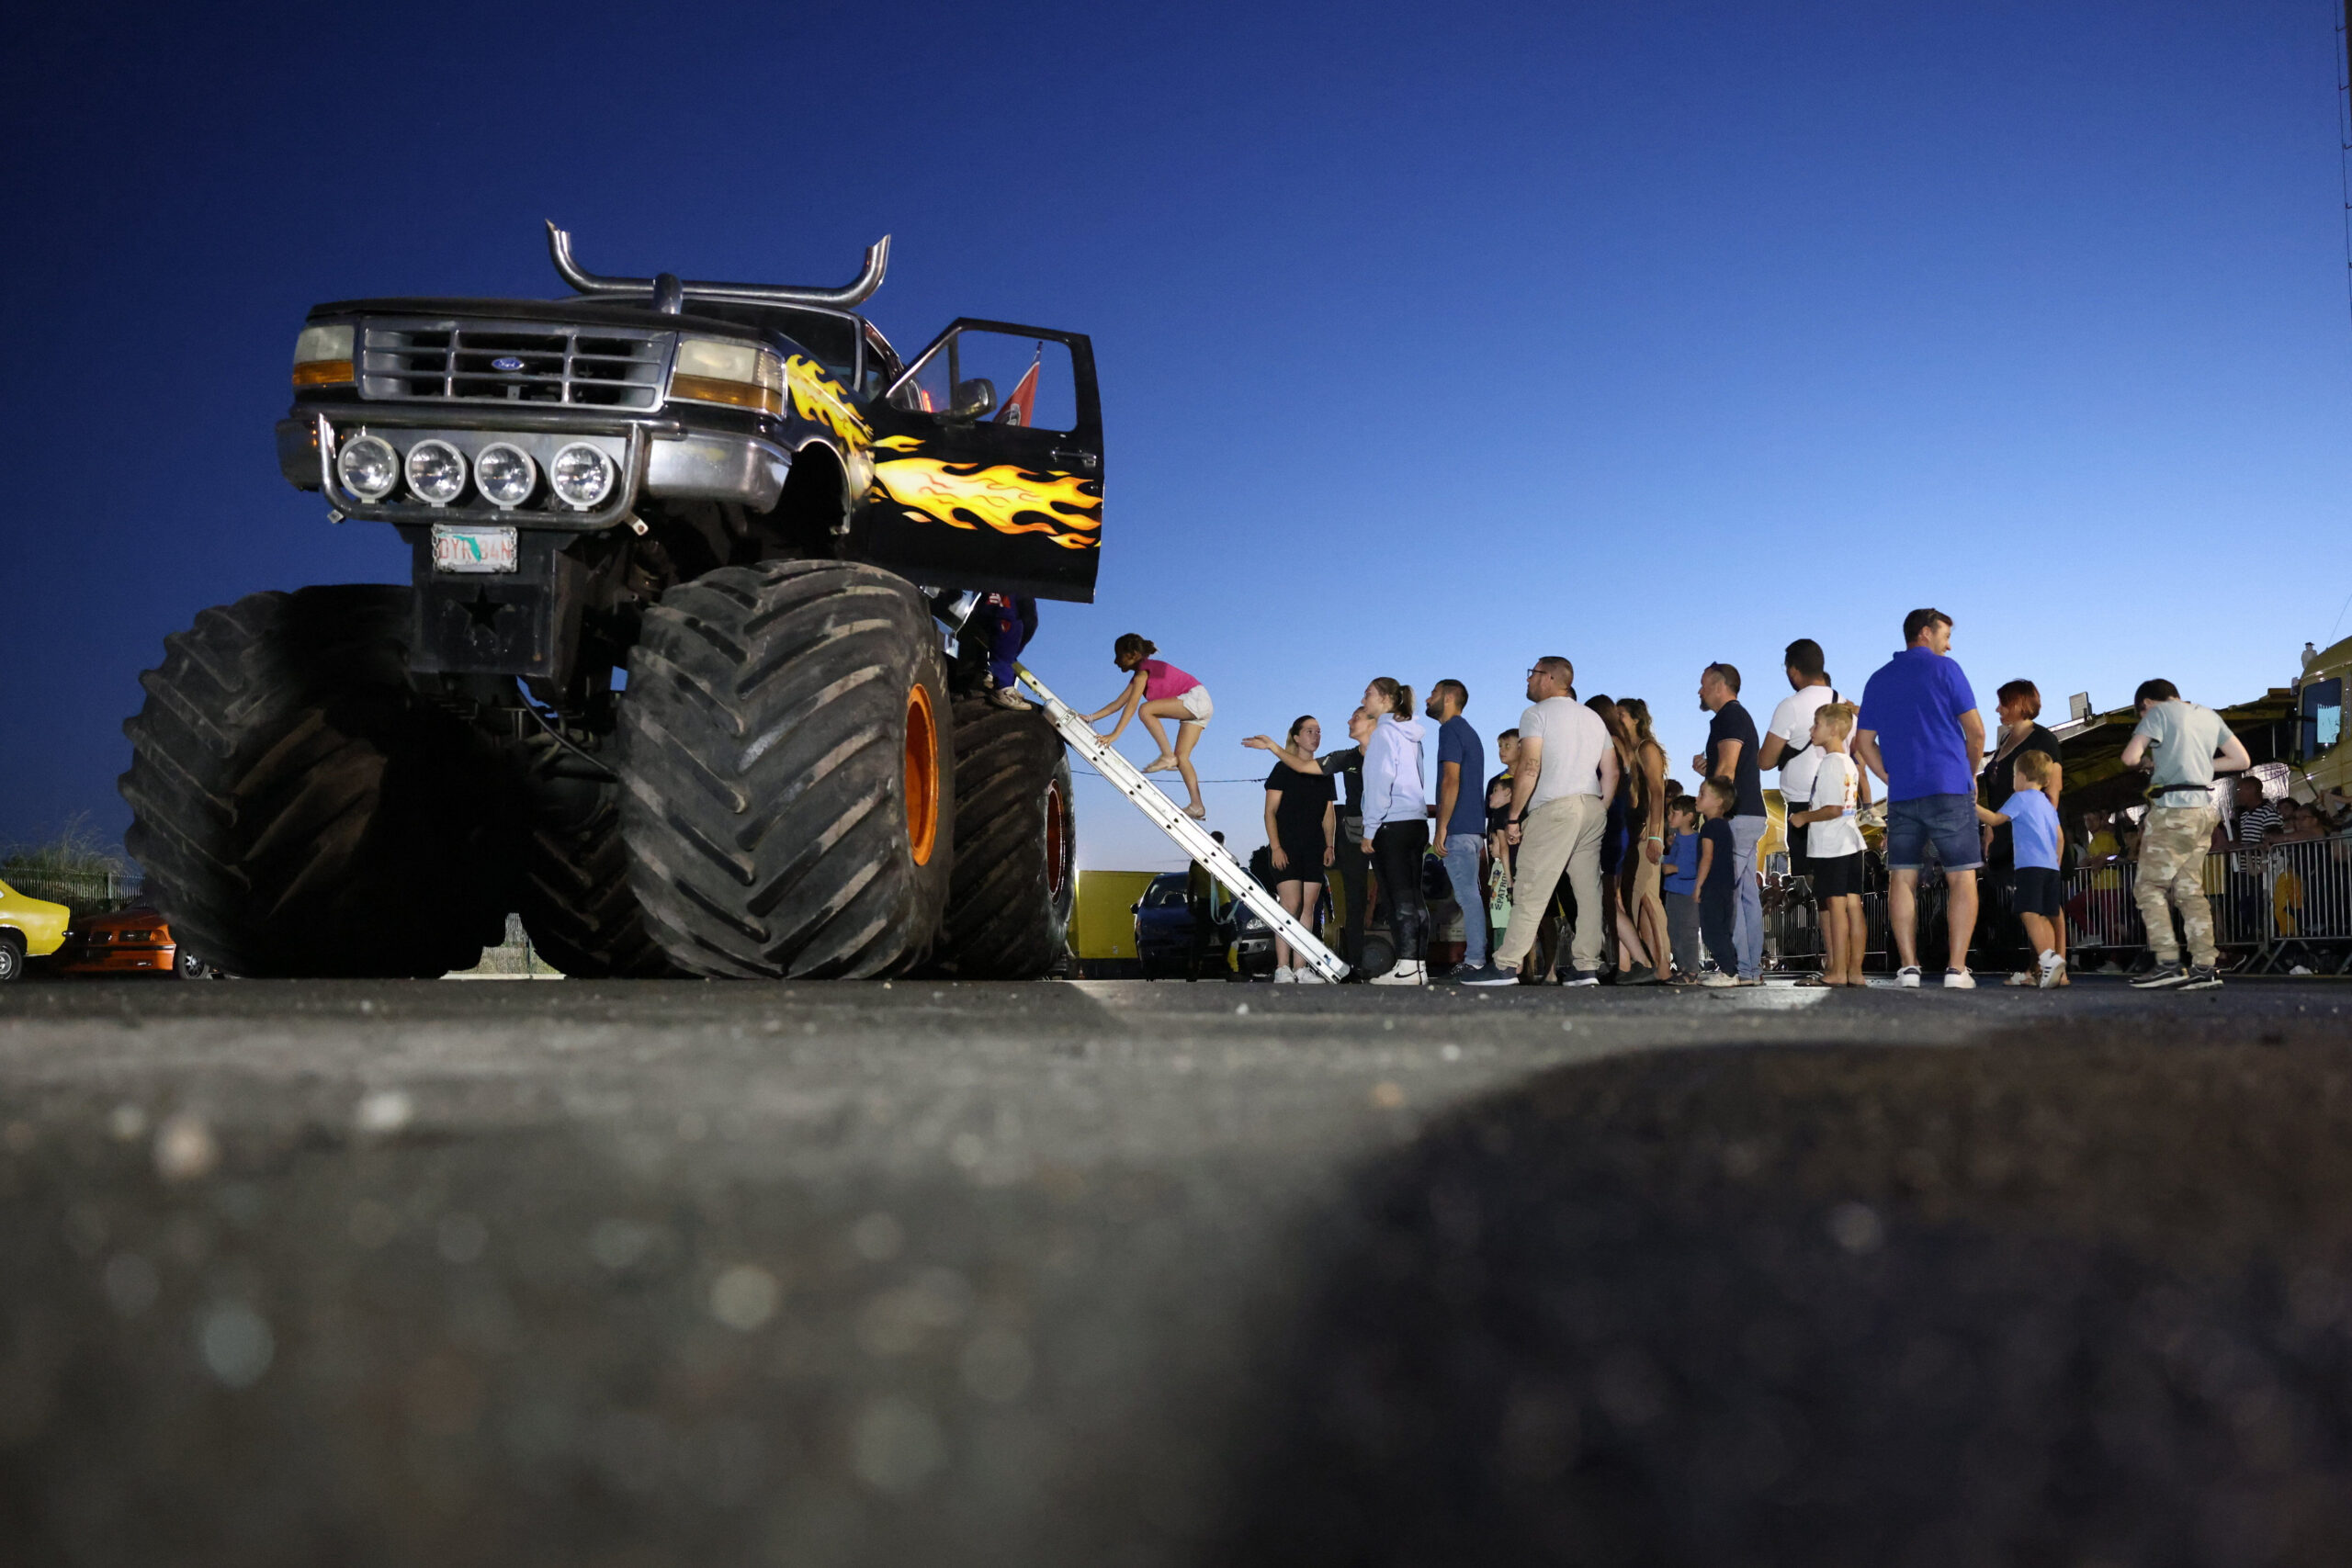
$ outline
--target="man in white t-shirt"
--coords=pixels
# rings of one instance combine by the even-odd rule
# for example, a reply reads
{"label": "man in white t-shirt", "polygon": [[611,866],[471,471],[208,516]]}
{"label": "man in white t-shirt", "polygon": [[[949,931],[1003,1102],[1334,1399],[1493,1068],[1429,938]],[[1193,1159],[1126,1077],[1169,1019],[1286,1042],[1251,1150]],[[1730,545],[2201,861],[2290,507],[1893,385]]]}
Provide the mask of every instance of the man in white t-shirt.
{"label": "man in white t-shirt", "polygon": [[1551,894],[1566,869],[1577,903],[1569,986],[1596,986],[1612,905],[1603,900],[1599,854],[1606,821],[1606,803],[1617,792],[1618,757],[1602,719],[1572,698],[1573,665],[1565,658],[1552,656],[1539,660],[1528,673],[1526,693],[1532,705],[1522,713],[1511,777],[1514,795],[1506,811],[1506,839],[1519,847],[1512,882],[1523,894],[1514,897],[1508,931],[1487,969],[1464,980],[1467,985],[1517,985],[1520,967],[1532,950]]}
{"label": "man in white t-shirt", "polygon": [[[1780,790],[1786,811],[1800,813],[1812,799],[1814,778],[1824,752],[1812,739],[1813,722],[1821,708],[1838,698],[1825,671],[1825,655],[1817,641],[1802,637],[1789,644],[1784,653],[1785,671],[1793,694],[1776,706],[1759,748],[1758,761],[1761,769],[1781,769]],[[1791,875],[1807,875],[1811,852],[1808,826],[1789,826],[1786,830]]]}

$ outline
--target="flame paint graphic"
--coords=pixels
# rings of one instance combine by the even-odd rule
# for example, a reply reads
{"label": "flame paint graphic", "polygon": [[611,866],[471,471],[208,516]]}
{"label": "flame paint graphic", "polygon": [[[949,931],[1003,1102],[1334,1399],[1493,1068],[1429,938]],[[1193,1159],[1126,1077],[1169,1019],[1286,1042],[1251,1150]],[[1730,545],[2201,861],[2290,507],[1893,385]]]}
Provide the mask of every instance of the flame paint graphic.
{"label": "flame paint graphic", "polygon": [[952,464],[930,458],[897,458],[876,465],[876,486],[914,521],[941,523],[967,531],[980,525],[1007,535],[1039,534],[1066,549],[1098,547],[1102,502],[1098,483],[1060,472],[1030,470],[1006,465]]}
{"label": "flame paint graphic", "polygon": [[805,356],[794,355],[786,362],[787,383],[795,411],[803,418],[823,425],[854,450],[871,442],[871,429],[842,388],[829,378],[820,366]]}
{"label": "flame paint graphic", "polygon": [[876,447],[902,452],[910,452],[921,449],[924,443],[920,437],[904,434],[899,434],[876,440],[873,444]]}

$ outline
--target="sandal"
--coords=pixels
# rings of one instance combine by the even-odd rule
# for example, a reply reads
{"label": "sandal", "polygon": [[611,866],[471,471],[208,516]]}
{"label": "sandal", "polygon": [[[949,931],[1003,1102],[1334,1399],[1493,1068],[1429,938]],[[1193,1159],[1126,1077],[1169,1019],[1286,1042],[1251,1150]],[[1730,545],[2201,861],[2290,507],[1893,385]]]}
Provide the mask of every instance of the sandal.
{"label": "sandal", "polygon": [[1189,805],[1183,810],[1185,815],[1197,821],[1204,821],[1209,814],[1204,805]]}
{"label": "sandal", "polygon": [[1179,765],[1176,757],[1171,753],[1163,753],[1138,770],[1146,774],[1174,769]]}
{"label": "sandal", "polygon": [[1797,980],[1794,984],[1795,988],[1838,988],[1841,982],[1834,982],[1816,976],[1810,976]]}

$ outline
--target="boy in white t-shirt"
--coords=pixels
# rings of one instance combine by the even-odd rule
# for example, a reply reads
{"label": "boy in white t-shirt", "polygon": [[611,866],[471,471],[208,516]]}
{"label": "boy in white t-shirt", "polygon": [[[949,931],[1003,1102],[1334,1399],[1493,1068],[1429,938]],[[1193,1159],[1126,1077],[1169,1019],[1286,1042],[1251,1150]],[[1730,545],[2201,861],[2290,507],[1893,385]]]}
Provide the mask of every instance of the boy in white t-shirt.
{"label": "boy in white t-shirt", "polygon": [[1814,716],[1809,742],[1820,751],[1807,809],[1789,815],[1789,824],[1806,827],[1811,876],[1827,953],[1824,975],[1815,984],[1833,987],[1866,986],[1862,971],[1866,937],[1861,898],[1863,842],[1856,815],[1860,796],[1860,773],[1846,750],[1858,711],[1852,703],[1836,702],[1822,705]]}

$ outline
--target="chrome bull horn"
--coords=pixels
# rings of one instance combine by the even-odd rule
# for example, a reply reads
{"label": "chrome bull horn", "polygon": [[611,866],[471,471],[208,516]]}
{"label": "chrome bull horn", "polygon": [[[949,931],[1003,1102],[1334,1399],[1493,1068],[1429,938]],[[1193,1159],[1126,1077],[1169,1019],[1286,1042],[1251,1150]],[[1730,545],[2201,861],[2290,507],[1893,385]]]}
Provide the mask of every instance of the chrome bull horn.
{"label": "chrome bull horn", "polygon": [[[854,307],[873,296],[885,279],[891,240],[887,235],[866,249],[862,273],[851,284],[832,289],[707,281],[684,281],[681,287],[686,297],[757,303],[796,304],[844,309]],[[570,233],[547,221],[551,258],[559,274],[576,291],[588,295],[650,294],[656,288],[656,279],[609,276],[587,273],[573,260]]]}

